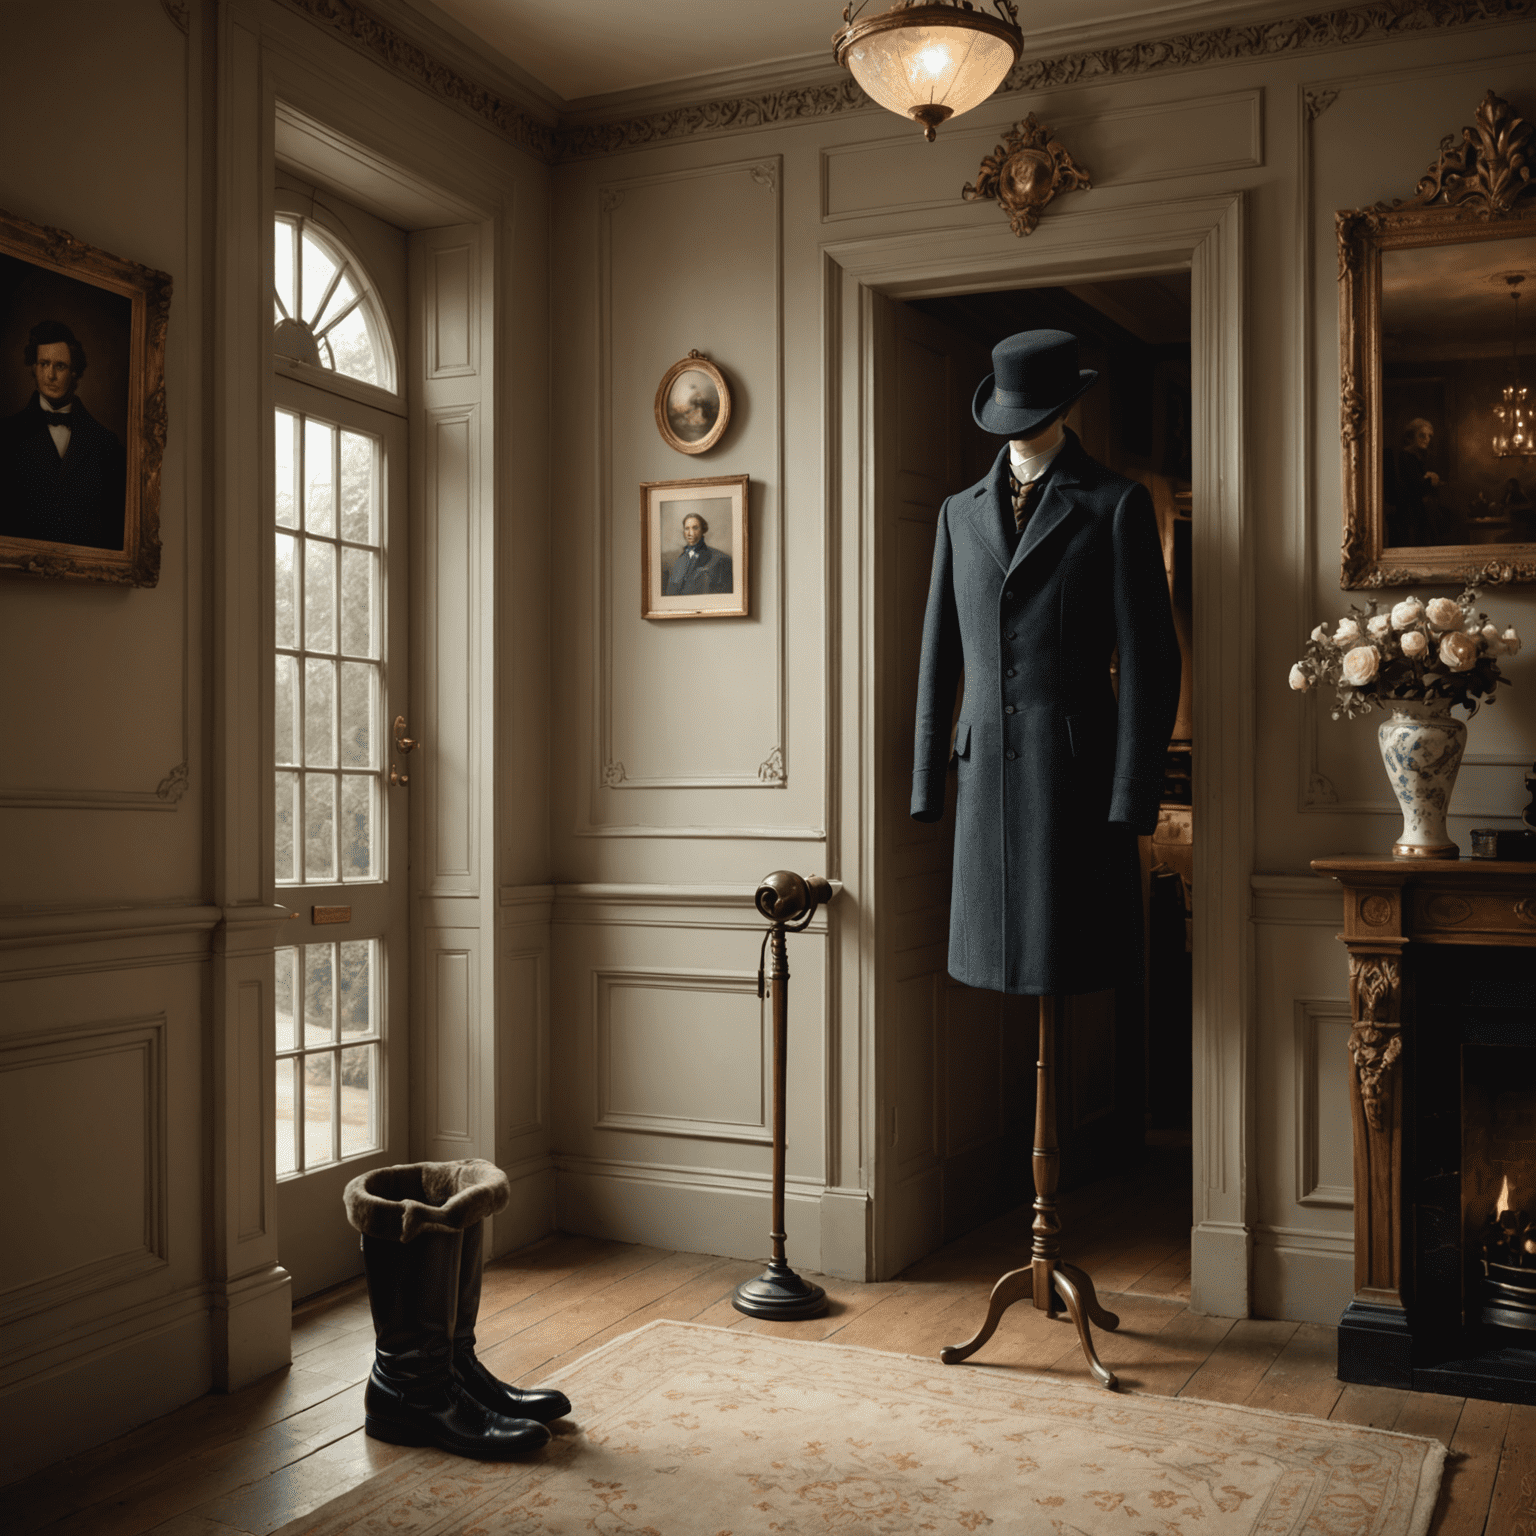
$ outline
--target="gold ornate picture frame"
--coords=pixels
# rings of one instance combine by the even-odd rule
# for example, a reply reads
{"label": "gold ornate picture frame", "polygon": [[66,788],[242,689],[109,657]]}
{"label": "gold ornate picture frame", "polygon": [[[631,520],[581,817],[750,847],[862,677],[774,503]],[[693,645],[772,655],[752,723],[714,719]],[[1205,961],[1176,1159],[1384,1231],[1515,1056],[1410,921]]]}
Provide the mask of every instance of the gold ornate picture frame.
{"label": "gold ornate picture frame", "polygon": [[71,234],[0,211],[0,565],[47,577],[68,577],[145,587],[157,585],[160,563],[159,516],[162,460],[166,441],[165,342],[172,287],[171,277],[76,240]]}
{"label": "gold ornate picture frame", "polygon": [[[1471,581],[1483,584],[1536,581],[1536,443],[1531,439],[1532,405],[1536,399],[1536,214],[1533,129],[1490,89],[1478,106],[1475,124],[1443,139],[1439,157],[1409,198],[1336,214],[1340,269],[1341,425],[1343,480],[1342,588],[1354,589]],[[1517,411],[1525,424],[1523,446],[1511,420]]]}
{"label": "gold ornate picture frame", "polygon": [[732,407],[731,391],[722,371],[701,352],[694,350],[667,369],[658,387],[653,405],[657,428],[664,441],[677,452],[692,455],[700,454],[717,445],[729,426]]}

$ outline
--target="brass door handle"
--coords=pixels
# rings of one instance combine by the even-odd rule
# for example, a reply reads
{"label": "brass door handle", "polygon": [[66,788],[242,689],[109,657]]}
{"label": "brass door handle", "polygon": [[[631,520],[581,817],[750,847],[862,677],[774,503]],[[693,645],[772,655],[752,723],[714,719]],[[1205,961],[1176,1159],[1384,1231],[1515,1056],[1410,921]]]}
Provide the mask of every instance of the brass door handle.
{"label": "brass door handle", "polygon": [[406,722],[404,715],[396,715],[393,727],[396,748],[402,755],[406,755],[422,744],[420,739],[412,739],[405,736]]}

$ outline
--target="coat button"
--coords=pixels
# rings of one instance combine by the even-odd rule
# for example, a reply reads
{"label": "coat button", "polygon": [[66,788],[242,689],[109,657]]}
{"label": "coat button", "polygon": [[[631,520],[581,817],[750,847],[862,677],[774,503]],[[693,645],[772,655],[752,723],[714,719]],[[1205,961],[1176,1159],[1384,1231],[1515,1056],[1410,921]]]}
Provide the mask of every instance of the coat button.
{"label": "coat button", "polygon": [[1010,590],[1005,590],[1002,595],[1005,602],[1012,600],[1014,593]]}
{"label": "coat button", "polygon": [[1005,639],[1011,641],[1016,638],[1015,632],[1010,631],[1005,634]]}
{"label": "coat button", "polygon": [[1017,675],[1015,669],[1010,668],[1006,670],[1005,675],[1009,678],[1013,678]]}
{"label": "coat button", "polygon": [[1008,761],[1012,761],[1016,759],[1018,753],[1013,749],[1008,749],[1005,755]]}
{"label": "coat button", "polygon": [[1013,715],[1015,712],[1015,706],[1011,705],[1005,706],[1004,712],[1008,715]]}

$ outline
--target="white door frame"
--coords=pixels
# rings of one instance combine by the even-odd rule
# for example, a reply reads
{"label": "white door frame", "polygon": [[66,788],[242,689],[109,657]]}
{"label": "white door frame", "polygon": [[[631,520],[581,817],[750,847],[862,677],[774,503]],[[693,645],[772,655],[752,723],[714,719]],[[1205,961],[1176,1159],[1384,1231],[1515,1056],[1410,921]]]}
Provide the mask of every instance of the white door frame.
{"label": "white door frame", "polygon": [[[486,272],[512,226],[511,194],[494,161],[464,152],[478,130],[452,134],[391,109],[392,99],[414,88],[387,78],[295,14],[264,0],[226,0],[217,10],[217,126],[211,422],[215,448],[212,495],[212,837],[215,897],[223,916],[214,936],[210,1038],[211,1340],[216,1388],[232,1392],[290,1361],[291,1282],[279,1259],[275,1219],[273,954],[288,912],[278,901],[273,854],[272,584],[273,398],[271,273],[276,121],[280,102],[310,121],[377,186],[450,224],[472,221],[479,227]],[[462,1022],[473,1040],[413,1040],[412,1053],[495,1064],[497,802],[491,760],[496,733],[496,525],[493,468],[503,427],[493,422],[474,443],[477,480],[487,488],[475,528],[477,558],[460,574],[462,590],[431,592],[431,609],[474,609],[479,620],[467,640],[482,723],[473,757],[452,765],[477,809],[488,854],[477,869],[474,894],[457,903],[460,940],[479,958]],[[474,1154],[494,1158],[494,1114],[481,1113],[473,1126]],[[437,680],[411,667],[413,708],[428,714]],[[492,377],[499,366],[490,321],[480,362]],[[429,739],[411,766],[433,774],[434,743]],[[501,294],[487,277],[484,309],[499,313]],[[428,608],[412,575],[412,622]],[[413,1038],[429,1026],[412,1017]]]}
{"label": "white door frame", "polygon": [[1193,1309],[1225,1316],[1248,1315],[1255,1198],[1254,1171],[1252,944],[1248,915],[1252,861],[1253,695],[1252,539],[1246,527],[1244,201],[1240,192],[1102,212],[1076,212],[1049,219],[1024,243],[1002,223],[903,232],[823,244],[823,312],[828,411],[826,486],[828,499],[829,739],[834,746],[828,851],[849,895],[830,912],[838,961],[837,1036],[830,1045],[846,1089],[829,1119],[829,1185],[860,1186],[874,1196],[865,1273],[884,1277],[883,1185],[889,1090],[880,1023],[885,987],[873,934],[881,918],[875,796],[878,726],[872,682],[888,643],[877,583],[880,530],[873,477],[879,386],[874,369],[874,294],[906,298],[1108,279],[1187,267],[1191,273],[1194,484],[1193,566],[1196,694],[1194,1019],[1194,1157]]}

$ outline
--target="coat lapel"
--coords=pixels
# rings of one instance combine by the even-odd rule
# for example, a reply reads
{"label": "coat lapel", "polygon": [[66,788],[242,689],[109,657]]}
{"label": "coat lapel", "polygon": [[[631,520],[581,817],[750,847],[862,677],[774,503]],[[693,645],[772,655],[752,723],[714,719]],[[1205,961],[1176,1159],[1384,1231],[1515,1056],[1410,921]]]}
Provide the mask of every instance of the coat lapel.
{"label": "coat lapel", "polygon": [[977,536],[997,563],[1002,572],[1007,572],[1014,557],[1014,543],[1017,535],[1012,512],[1012,500],[1009,488],[1008,446],[1005,442],[988,477],[968,494],[969,505],[967,509],[970,523]]}
{"label": "coat lapel", "polygon": [[1062,524],[1076,509],[1076,503],[1069,491],[1080,483],[1081,444],[1075,433],[1066,428],[1067,442],[1050,466],[1039,503],[1030,519],[1007,568],[1010,574]]}

